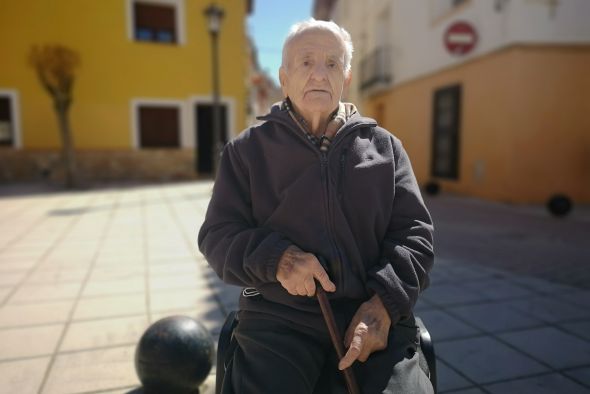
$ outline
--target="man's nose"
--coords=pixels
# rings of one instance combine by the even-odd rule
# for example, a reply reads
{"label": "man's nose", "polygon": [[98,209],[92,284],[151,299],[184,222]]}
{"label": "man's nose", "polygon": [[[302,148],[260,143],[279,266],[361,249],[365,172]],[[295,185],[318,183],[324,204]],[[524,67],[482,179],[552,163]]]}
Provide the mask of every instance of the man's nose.
{"label": "man's nose", "polygon": [[327,75],[327,69],[326,65],[319,63],[321,64],[315,64],[312,70],[311,77],[314,79],[318,80],[322,80],[326,79]]}

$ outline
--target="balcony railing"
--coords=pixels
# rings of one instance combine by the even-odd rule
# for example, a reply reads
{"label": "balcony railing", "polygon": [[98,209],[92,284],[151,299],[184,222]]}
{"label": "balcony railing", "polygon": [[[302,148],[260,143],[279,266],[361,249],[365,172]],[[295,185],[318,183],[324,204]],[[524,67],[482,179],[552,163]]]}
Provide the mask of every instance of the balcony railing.
{"label": "balcony railing", "polygon": [[392,73],[391,50],[390,46],[382,46],[377,48],[361,60],[360,69],[360,90],[364,91],[372,87],[382,85],[387,85],[391,83],[393,78]]}

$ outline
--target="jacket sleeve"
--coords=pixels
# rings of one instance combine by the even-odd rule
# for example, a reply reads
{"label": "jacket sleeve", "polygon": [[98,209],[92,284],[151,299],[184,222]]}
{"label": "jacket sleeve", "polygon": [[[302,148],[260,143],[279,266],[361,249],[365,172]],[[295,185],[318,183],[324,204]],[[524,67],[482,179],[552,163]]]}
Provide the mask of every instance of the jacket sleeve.
{"label": "jacket sleeve", "polygon": [[431,217],[424,203],[407,154],[399,140],[393,136],[395,169],[395,190],[392,210],[387,232],[382,244],[380,262],[368,271],[367,284],[368,288],[379,295],[391,318],[393,324],[411,314],[414,305],[420,292],[428,286],[429,280],[428,274],[434,263],[433,240],[433,226]]}
{"label": "jacket sleeve", "polygon": [[285,249],[292,243],[282,235],[268,228],[258,227],[253,216],[250,195],[249,177],[242,162],[236,145],[232,141],[225,146],[221,159],[217,176],[204,222],[199,230],[198,241],[199,248],[211,266],[224,282],[238,286],[255,287],[263,283],[276,282],[277,264]]}

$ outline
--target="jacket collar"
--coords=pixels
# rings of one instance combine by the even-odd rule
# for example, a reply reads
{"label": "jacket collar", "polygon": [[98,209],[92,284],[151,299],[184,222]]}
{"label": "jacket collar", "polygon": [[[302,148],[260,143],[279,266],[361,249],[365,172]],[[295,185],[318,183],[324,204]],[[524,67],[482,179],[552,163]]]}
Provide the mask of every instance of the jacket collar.
{"label": "jacket collar", "polygon": [[[274,103],[272,106],[269,113],[265,115],[257,117],[256,119],[271,122],[277,122],[288,126],[300,132],[301,132],[289,114],[288,110],[283,107],[281,102]],[[372,118],[361,116],[358,111],[352,115],[345,123],[338,135],[343,134],[348,130],[360,127],[372,127],[377,126],[377,122]]]}

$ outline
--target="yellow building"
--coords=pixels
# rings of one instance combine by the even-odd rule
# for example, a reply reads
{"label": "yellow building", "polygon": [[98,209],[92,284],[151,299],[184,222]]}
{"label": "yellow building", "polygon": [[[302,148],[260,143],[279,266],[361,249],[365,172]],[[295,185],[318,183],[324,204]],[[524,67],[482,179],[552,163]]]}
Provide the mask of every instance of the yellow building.
{"label": "yellow building", "polygon": [[375,118],[385,127],[401,138],[410,155],[418,179],[421,183],[436,182],[447,192],[499,201],[522,203],[546,203],[554,194],[565,194],[575,202],[590,203],[590,30],[587,18],[590,13],[590,1],[572,0],[566,2],[515,0],[509,1],[439,0],[408,2],[389,0],[368,0],[363,3],[352,0],[316,0],[317,17],[332,18],[350,31],[356,48],[353,60],[353,85],[348,99],[359,104],[364,113]]}
{"label": "yellow building", "polygon": [[[211,40],[204,12],[211,0],[26,0],[28,1],[0,1],[0,181],[38,179],[44,176],[60,177],[59,149],[61,145],[56,118],[49,95],[44,91],[27,59],[33,45],[60,44],[79,53],[82,62],[76,73],[70,118],[80,175],[86,179],[166,179],[189,178],[211,172],[212,116],[212,81]],[[222,105],[222,133],[225,140],[245,127],[248,65],[245,20],[252,7],[252,0],[219,0],[215,3],[224,10],[219,39],[220,98]]]}

